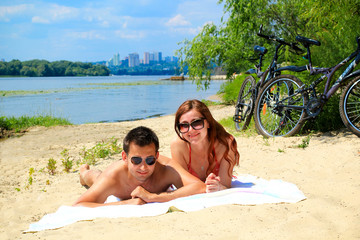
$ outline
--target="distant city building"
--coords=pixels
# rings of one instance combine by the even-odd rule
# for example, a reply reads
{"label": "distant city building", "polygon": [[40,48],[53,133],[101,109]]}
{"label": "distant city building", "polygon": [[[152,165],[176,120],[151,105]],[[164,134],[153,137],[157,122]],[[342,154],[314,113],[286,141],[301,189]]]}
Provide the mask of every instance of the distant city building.
{"label": "distant city building", "polygon": [[124,66],[133,67],[141,65],[139,64],[149,65],[162,63],[163,61],[167,63],[175,62],[176,63],[178,62],[178,58],[174,56],[166,56],[163,60],[162,53],[163,52],[159,52],[156,51],[152,52],[144,52],[144,58],[142,59],[141,60],[138,53],[131,53],[122,60],[120,58],[120,53],[113,54],[113,58],[112,58],[105,62],[105,65],[109,67],[120,66]]}
{"label": "distant city building", "polygon": [[106,63],[106,66],[117,66],[121,65],[120,54],[118,53],[116,54],[114,54],[113,58],[109,59]]}
{"label": "distant city building", "polygon": [[118,53],[114,55],[113,60],[113,65],[116,66],[120,65],[120,54]]}
{"label": "distant city building", "polygon": [[178,62],[178,57],[172,56],[171,58],[171,62]]}
{"label": "distant city building", "polygon": [[129,65],[127,66],[132,67],[139,66],[140,63],[139,58],[139,54],[137,53],[133,53],[129,54]]}
{"label": "distant city building", "polygon": [[144,55],[143,64],[149,64],[150,62],[150,53],[148,52],[144,52]]}
{"label": "distant city building", "polygon": [[160,52],[153,52],[154,56],[154,61],[157,62],[161,62],[162,60],[162,53]]}
{"label": "distant city building", "polygon": [[149,53],[149,62],[154,62],[154,53]]}
{"label": "distant city building", "polygon": [[165,57],[165,60],[163,60],[167,63],[171,62],[171,59],[173,59],[169,56]]}

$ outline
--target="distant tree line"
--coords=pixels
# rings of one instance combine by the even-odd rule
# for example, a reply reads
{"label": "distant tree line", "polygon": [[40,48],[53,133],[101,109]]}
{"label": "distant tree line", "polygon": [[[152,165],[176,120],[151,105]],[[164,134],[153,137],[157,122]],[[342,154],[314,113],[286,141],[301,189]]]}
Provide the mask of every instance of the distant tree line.
{"label": "distant tree line", "polygon": [[59,61],[50,62],[45,60],[31,60],[22,62],[18,60],[13,60],[9,62],[0,62],[0,75],[19,76],[37,77],[60,76],[106,76],[110,74],[110,70],[106,66],[102,65],[95,65],[91,63],[76,62],[66,61],[65,60]]}

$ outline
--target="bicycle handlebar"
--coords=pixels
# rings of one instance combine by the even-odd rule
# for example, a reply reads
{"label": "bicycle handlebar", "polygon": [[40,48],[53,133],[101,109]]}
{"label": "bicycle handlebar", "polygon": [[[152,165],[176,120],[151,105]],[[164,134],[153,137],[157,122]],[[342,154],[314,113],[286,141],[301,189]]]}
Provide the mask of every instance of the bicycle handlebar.
{"label": "bicycle handlebar", "polygon": [[258,33],[257,34],[258,36],[266,39],[269,40],[277,42],[283,45],[286,45],[290,47],[296,51],[296,52],[300,52],[304,51],[302,49],[298,47],[296,43],[289,43],[285,41],[281,38],[279,38],[273,35],[265,35],[261,33],[262,31],[262,26],[264,25],[261,25]]}

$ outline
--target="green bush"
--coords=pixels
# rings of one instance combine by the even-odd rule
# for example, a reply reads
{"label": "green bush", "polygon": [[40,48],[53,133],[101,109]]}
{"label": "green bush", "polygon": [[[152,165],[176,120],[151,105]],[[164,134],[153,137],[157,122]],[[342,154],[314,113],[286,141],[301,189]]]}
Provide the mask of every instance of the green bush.
{"label": "green bush", "polygon": [[241,87],[242,83],[247,75],[246,74],[242,74],[235,77],[235,79],[231,80],[228,81],[221,85],[220,91],[218,92],[223,94],[222,97],[224,103],[229,104],[235,104]]}
{"label": "green bush", "polygon": [[6,130],[12,130],[16,132],[19,132],[32,126],[43,126],[48,127],[58,125],[71,125],[71,123],[67,120],[63,118],[58,118],[48,115],[42,116],[38,115],[40,116],[29,116],[13,117],[9,117],[1,116],[0,119],[0,128],[2,128]]}

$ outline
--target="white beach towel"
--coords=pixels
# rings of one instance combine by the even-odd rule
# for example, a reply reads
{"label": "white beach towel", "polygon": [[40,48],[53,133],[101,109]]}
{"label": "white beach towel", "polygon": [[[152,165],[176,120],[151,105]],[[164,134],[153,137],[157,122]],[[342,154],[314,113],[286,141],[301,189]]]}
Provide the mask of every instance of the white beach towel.
{"label": "white beach towel", "polygon": [[61,206],[55,213],[47,214],[39,221],[30,225],[29,229],[23,232],[35,232],[48,229],[56,229],[83,220],[92,220],[96,218],[138,217],[153,216],[164,214],[174,209],[187,212],[200,210],[206,208],[221,205],[229,204],[248,205],[252,205],[270,203],[295,203],[300,201],[306,199],[303,193],[298,189],[296,185],[280,180],[266,180],[249,175],[242,175],[232,180],[232,188],[217,192],[200,194],[190,196],[176,199],[165,203],[150,203],[142,205],[128,205],[108,206],[93,208],[81,207]]}

